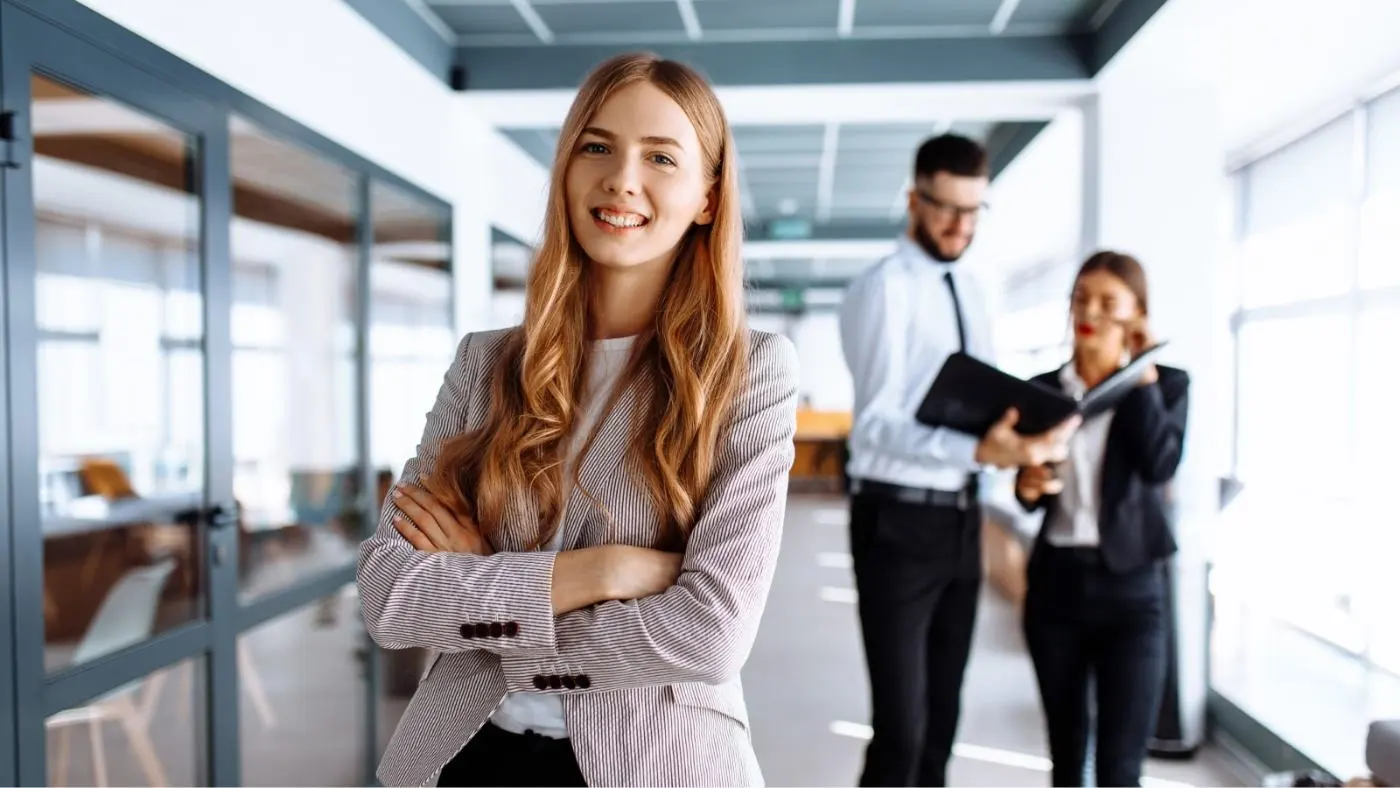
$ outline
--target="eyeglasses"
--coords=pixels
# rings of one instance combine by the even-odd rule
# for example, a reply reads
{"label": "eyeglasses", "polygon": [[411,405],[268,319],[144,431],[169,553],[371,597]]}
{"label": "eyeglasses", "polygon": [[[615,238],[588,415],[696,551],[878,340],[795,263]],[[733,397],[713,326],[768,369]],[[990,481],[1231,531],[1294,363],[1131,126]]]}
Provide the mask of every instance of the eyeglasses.
{"label": "eyeglasses", "polygon": [[989,210],[989,205],[984,202],[972,207],[961,206],[946,202],[921,189],[915,188],[915,194],[920,201],[934,209],[934,211],[946,217],[954,216],[958,218],[969,217],[975,220],[980,214]]}

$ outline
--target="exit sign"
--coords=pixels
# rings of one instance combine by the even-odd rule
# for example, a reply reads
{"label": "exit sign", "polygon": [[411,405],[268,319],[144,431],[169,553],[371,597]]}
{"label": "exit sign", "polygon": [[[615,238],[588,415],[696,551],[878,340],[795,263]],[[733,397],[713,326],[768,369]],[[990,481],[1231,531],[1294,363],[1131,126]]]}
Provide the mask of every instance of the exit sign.
{"label": "exit sign", "polygon": [[768,228],[769,238],[777,240],[790,240],[810,238],[812,233],[812,225],[810,221],[798,218],[783,218],[770,221]]}

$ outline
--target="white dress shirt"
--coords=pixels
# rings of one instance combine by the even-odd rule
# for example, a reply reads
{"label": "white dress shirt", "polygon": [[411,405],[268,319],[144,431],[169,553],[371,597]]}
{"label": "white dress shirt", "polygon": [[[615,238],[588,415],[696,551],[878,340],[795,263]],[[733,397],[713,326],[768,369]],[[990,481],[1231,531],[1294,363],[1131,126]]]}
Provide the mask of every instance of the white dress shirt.
{"label": "white dress shirt", "polygon": [[845,293],[840,320],[842,350],[854,383],[854,421],[850,438],[850,477],[914,487],[956,491],[965,485],[969,475],[982,469],[974,460],[979,437],[924,425],[914,420],[915,411],[947,358],[959,349],[959,334],[953,300],[944,277],[951,270],[961,305],[968,353],[990,363],[993,359],[991,327],[986,303],[976,282],[955,264],[937,262],[909,237],[900,236],[896,251],[854,280]]}
{"label": "white dress shirt", "polygon": [[[614,387],[624,370],[634,341],[634,336],[592,342],[582,406],[569,440],[563,474],[564,483],[562,493],[566,505],[561,507],[559,521],[561,525],[572,488],[575,467],[584,443],[601,417]],[[561,695],[523,692],[509,694],[491,718],[496,726],[513,733],[522,734],[528,730],[541,735],[557,739],[568,737]],[[551,541],[544,549],[554,552],[562,549],[563,528],[558,526]]]}
{"label": "white dress shirt", "polygon": [[[1109,430],[1114,412],[1110,411],[1086,420],[1075,432],[1069,442],[1067,459],[1057,466],[1057,474],[1064,484],[1055,506],[1047,515],[1047,539],[1050,544],[1065,547],[1096,547],[1100,544],[1099,513],[1102,485],[1102,470]],[[1064,392],[1078,400],[1086,394],[1087,387],[1075,370],[1072,362],[1062,368],[1059,376]]]}

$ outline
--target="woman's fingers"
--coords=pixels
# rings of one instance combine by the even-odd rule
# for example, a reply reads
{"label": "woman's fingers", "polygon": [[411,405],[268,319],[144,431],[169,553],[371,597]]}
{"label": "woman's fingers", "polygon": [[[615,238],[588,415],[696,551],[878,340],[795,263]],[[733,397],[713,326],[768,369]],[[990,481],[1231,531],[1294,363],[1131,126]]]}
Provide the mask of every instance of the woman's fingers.
{"label": "woman's fingers", "polygon": [[429,539],[438,550],[450,550],[450,544],[442,524],[438,522],[433,513],[424,504],[424,499],[432,498],[425,491],[413,485],[398,485],[393,491],[395,504],[420,532]]}
{"label": "woman's fingers", "polygon": [[439,552],[438,548],[406,517],[402,515],[398,515],[392,520],[397,531],[416,549],[423,552]]}

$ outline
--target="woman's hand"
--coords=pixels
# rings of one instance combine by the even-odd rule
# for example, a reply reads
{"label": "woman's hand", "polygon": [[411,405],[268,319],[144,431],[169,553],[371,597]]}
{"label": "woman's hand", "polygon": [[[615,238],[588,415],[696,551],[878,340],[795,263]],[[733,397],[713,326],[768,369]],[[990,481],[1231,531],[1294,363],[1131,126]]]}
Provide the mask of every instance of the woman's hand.
{"label": "woman's hand", "polygon": [[[1127,332],[1127,349],[1134,360],[1157,343],[1149,327],[1146,316],[1140,316],[1126,323],[1125,328]],[[1158,371],[1155,364],[1149,364],[1139,382],[1140,385],[1150,385],[1156,383],[1159,377]]]}
{"label": "woman's hand", "polygon": [[1016,480],[1016,490],[1018,497],[1028,504],[1033,504],[1039,501],[1044,495],[1052,495],[1060,493],[1063,488],[1063,481],[1059,479],[1050,465],[1023,466],[1019,471]]}
{"label": "woman's hand", "polygon": [[454,514],[426,490],[416,485],[400,484],[393,489],[394,502],[403,513],[394,518],[394,526],[415,549],[425,552],[469,553],[479,555],[490,555],[495,551],[482,535],[475,521],[469,516]]}

